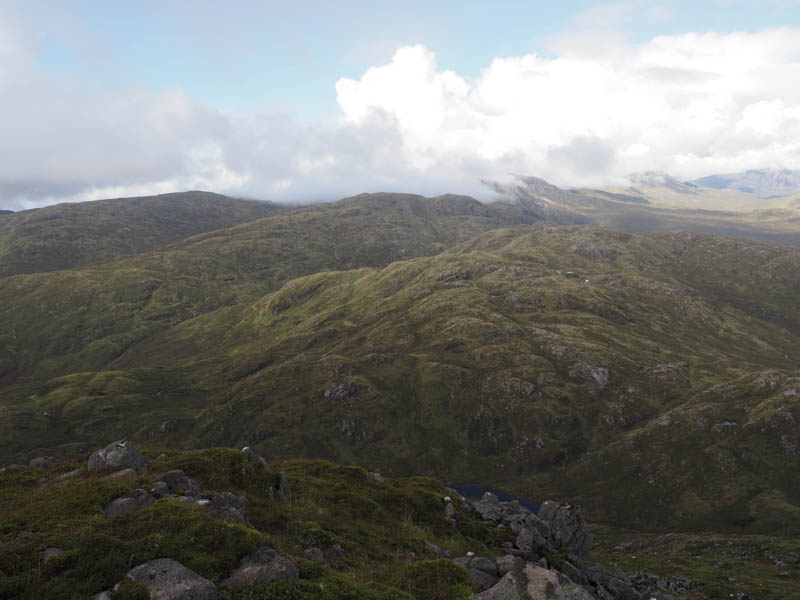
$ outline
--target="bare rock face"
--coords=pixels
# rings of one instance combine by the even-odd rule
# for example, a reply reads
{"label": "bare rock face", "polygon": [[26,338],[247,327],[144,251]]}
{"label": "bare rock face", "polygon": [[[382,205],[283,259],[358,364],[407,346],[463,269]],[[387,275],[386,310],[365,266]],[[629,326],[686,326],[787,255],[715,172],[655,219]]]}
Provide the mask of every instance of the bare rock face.
{"label": "bare rock face", "polygon": [[592,538],[584,529],[584,521],[579,507],[568,504],[551,501],[547,501],[541,505],[538,515],[539,519],[547,523],[550,529],[554,547],[566,549],[569,553],[574,554],[581,558],[585,558],[591,548]]}
{"label": "bare rock face", "polygon": [[299,575],[297,567],[290,561],[280,555],[272,548],[263,546],[254,553],[242,559],[240,567],[232,572],[230,576],[221,583],[221,587],[234,588],[241,588],[251,586],[262,582],[285,579],[297,579]]}
{"label": "bare rock face", "polygon": [[218,600],[218,590],[212,582],[202,577],[173,559],[166,558],[153,560],[138,566],[128,572],[127,577],[143,584],[147,587],[151,600]]}
{"label": "bare rock face", "polygon": [[142,472],[149,467],[149,464],[138,449],[132,442],[125,440],[120,440],[113,443],[102,449],[96,451],[88,458],[88,468],[89,472],[110,469],[119,469],[132,468],[138,472]]}

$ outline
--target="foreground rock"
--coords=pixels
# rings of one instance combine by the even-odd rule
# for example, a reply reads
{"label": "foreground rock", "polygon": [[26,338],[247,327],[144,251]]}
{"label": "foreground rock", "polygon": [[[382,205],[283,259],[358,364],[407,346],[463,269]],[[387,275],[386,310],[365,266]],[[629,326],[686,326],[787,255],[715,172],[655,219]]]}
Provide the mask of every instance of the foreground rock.
{"label": "foreground rock", "polygon": [[88,469],[90,472],[111,469],[120,469],[131,468],[140,473],[149,467],[149,464],[139,450],[132,442],[125,440],[121,440],[110,444],[104,448],[96,451],[88,458]]}
{"label": "foreground rock", "polygon": [[297,579],[299,575],[298,569],[292,562],[278,554],[275,550],[264,545],[254,553],[242,559],[240,567],[232,572],[230,576],[221,583],[221,587],[234,588],[242,588],[264,582],[285,579]]}
{"label": "foreground rock", "polygon": [[540,600],[544,599],[571,600],[592,600],[596,597],[579,585],[559,576],[557,572],[545,569],[530,563],[523,564],[520,560],[510,569],[497,584],[483,592],[475,596],[473,600]]}
{"label": "foreground rock", "polygon": [[143,584],[147,587],[151,600],[218,600],[218,590],[212,582],[202,577],[175,560],[166,558],[153,560],[136,567],[127,573],[127,577]]}
{"label": "foreground rock", "polygon": [[[499,558],[467,556],[455,560],[466,568],[479,594],[478,600],[519,600],[546,598],[570,599],[633,600],[668,600],[685,597],[670,595],[686,593],[693,584],[688,578],[680,577],[666,579],[650,574],[644,574],[633,577],[621,569],[611,573],[599,565],[586,565],[585,559],[591,548],[592,538],[584,529],[585,524],[578,506],[546,500],[535,514],[515,501],[502,503],[495,495],[487,492],[479,501],[472,502],[472,506],[482,519],[497,526],[509,528],[516,536],[515,543],[506,542],[503,547],[509,555]],[[565,558],[554,568],[548,568],[547,556],[559,555]]]}

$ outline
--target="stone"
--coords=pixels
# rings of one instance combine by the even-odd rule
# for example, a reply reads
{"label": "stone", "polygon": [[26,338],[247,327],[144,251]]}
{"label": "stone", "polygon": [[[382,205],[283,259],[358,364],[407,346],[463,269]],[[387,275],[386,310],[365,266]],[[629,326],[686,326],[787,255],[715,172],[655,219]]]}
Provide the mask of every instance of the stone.
{"label": "stone", "polygon": [[88,460],[88,469],[90,472],[116,468],[117,469],[129,467],[141,472],[148,468],[149,464],[135,445],[131,442],[127,440],[120,440],[113,443],[102,449],[98,450],[91,455]]}
{"label": "stone", "polygon": [[249,464],[254,464],[259,465],[266,469],[269,469],[269,466],[266,460],[261,456],[256,453],[252,448],[246,446],[241,449],[241,452]]}
{"label": "stone", "polygon": [[146,491],[142,489],[136,489],[131,492],[113,500],[104,507],[104,511],[106,516],[110,517],[137,512],[153,504],[156,499]]}
{"label": "stone", "polygon": [[169,495],[170,491],[169,487],[167,483],[162,481],[156,481],[149,493],[157,499],[165,497]]}
{"label": "stone", "polygon": [[564,550],[581,558],[585,558],[591,548],[592,539],[590,534],[586,533],[584,529],[584,521],[579,507],[552,501],[546,501],[541,506],[537,517],[549,525],[551,533],[550,537],[553,545],[557,549]]}
{"label": "stone", "polygon": [[303,557],[307,560],[313,562],[326,566],[328,566],[323,553],[320,549],[315,547],[306,548],[303,553]]}
{"label": "stone", "polygon": [[523,562],[521,559],[512,555],[506,555],[499,557],[495,560],[498,577],[502,577],[516,566],[521,566]]}
{"label": "stone", "polygon": [[211,512],[214,517],[229,523],[247,525],[249,521],[249,514],[247,509],[248,499],[244,496],[237,496],[229,492],[218,493],[214,492],[208,494],[204,494],[198,502],[198,505],[205,507]]}
{"label": "stone", "polygon": [[280,472],[280,477],[278,486],[276,488],[275,495],[277,499],[282,500],[288,500],[289,496],[288,485],[288,480],[285,472]]}
{"label": "stone", "polygon": [[589,600],[595,598],[592,594],[581,586],[573,583],[566,578],[561,579],[556,571],[544,569],[530,563],[522,564],[520,562],[503,576],[496,585],[474,596],[473,600],[538,600],[549,598],[560,600]]}
{"label": "stone", "polygon": [[198,496],[200,492],[200,488],[197,482],[189,477],[181,470],[173,470],[165,473],[154,480],[154,485],[161,482],[167,485],[170,493],[193,497]]}
{"label": "stone", "polygon": [[113,598],[111,590],[105,590],[95,595],[93,600],[113,600]]}
{"label": "stone", "polygon": [[483,520],[489,521],[498,525],[503,519],[504,512],[500,504],[498,497],[490,492],[486,492],[480,500],[473,503],[473,506],[477,511]]}
{"label": "stone", "polygon": [[175,560],[167,558],[163,558],[150,561],[136,567],[128,572],[127,578],[140,582],[147,587],[151,600],[217,600],[219,596],[216,586],[210,581],[202,577]]}
{"label": "stone", "polygon": [[133,477],[137,476],[138,474],[136,470],[132,468],[127,468],[115,472],[109,475],[104,477],[104,479],[121,479]]}
{"label": "stone", "polygon": [[581,571],[574,565],[567,561],[565,561],[561,564],[560,571],[576,584],[581,584],[583,581],[583,577]]}
{"label": "stone", "polygon": [[497,567],[495,559],[488,557],[478,557],[476,556],[471,559],[469,563],[469,569],[478,569],[496,578],[498,577]]}
{"label": "stone", "polygon": [[44,551],[42,561],[43,564],[47,564],[51,560],[57,556],[63,553],[62,549],[55,547],[49,547]]}
{"label": "stone", "polygon": [[53,479],[53,483],[60,483],[74,478],[81,474],[82,470],[80,468],[57,476]]}
{"label": "stone", "polygon": [[238,589],[255,585],[262,582],[286,579],[296,579],[300,576],[298,569],[292,562],[278,554],[275,550],[264,545],[254,553],[241,560],[240,567],[235,570],[221,583],[221,587]]}
{"label": "stone", "polygon": [[427,540],[424,540],[425,547],[430,551],[434,553],[438,558],[449,558],[450,556],[449,552],[435,544]]}
{"label": "stone", "polygon": [[469,568],[467,570],[474,587],[478,592],[482,592],[494,586],[498,581],[497,577],[479,569]]}
{"label": "stone", "polygon": [[381,474],[377,472],[369,472],[369,476],[373,482],[379,485],[383,485],[385,481]]}
{"label": "stone", "polygon": [[39,456],[32,459],[29,463],[29,467],[40,468],[46,468],[56,463],[56,459],[52,457]]}
{"label": "stone", "polygon": [[162,453],[154,459],[154,462],[160,462],[164,461],[168,459],[168,456],[164,453]]}
{"label": "stone", "polygon": [[328,556],[334,558],[340,558],[344,556],[345,552],[340,544],[333,544],[328,550]]}
{"label": "stone", "polygon": [[554,549],[548,539],[541,535],[537,528],[532,526],[524,528],[520,531],[515,541],[515,546],[522,551],[527,557],[534,558],[546,554]]}

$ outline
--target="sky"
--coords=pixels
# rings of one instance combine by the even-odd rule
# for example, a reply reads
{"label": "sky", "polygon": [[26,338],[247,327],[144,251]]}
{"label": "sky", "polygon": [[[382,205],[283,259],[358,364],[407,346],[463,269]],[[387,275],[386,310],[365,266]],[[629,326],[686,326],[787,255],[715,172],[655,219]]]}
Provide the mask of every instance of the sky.
{"label": "sky", "polygon": [[625,0],[618,2],[458,1],[268,1],[140,0],[136,2],[0,0],[0,209],[20,210],[54,203],[198,189],[274,201],[314,202],[366,192],[463,193],[487,200],[492,192],[481,182],[531,174],[563,186],[625,186],[631,173],[657,170],[686,179],[753,168],[800,168],[800,0]]}

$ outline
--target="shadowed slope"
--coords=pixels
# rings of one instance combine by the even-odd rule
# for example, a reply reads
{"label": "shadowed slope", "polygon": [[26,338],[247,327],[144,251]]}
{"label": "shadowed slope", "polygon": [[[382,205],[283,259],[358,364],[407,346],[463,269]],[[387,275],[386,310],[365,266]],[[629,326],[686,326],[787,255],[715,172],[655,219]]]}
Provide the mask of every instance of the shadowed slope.
{"label": "shadowed slope", "polygon": [[0,222],[0,276],[66,269],[105,261],[154,249],[196,234],[272,215],[287,208],[272,203],[241,200],[207,192],[194,191],[145,197],[128,198],[56,205],[8,214]]}

